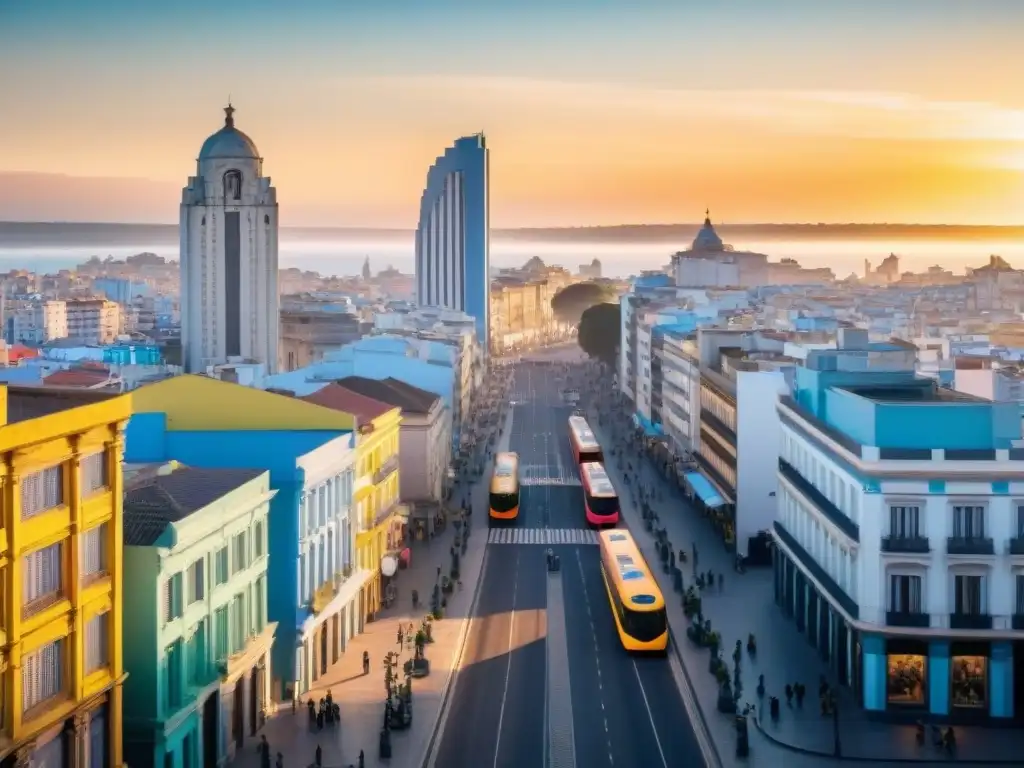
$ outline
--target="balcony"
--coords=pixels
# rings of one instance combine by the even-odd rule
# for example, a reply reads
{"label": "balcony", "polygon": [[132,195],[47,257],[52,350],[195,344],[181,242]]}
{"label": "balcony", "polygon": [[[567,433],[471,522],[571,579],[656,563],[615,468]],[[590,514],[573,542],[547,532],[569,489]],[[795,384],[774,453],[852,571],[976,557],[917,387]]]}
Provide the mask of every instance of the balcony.
{"label": "balcony", "polygon": [[779,474],[820,510],[823,516],[850,538],[859,542],[859,526],[812,484],[794,467],[783,459],[779,459]]}
{"label": "balcony", "polygon": [[378,485],[388,478],[394,472],[398,470],[399,466],[399,460],[398,455],[393,455],[383,463],[373,475],[373,484]]}
{"label": "balcony", "polygon": [[886,625],[897,627],[926,628],[930,627],[930,615],[926,613],[902,611],[888,611],[886,614]]}
{"label": "balcony", "polygon": [[993,625],[992,615],[981,613],[964,614],[960,613],[952,613],[950,616],[950,628],[961,630],[991,630]]}
{"label": "balcony", "polygon": [[947,540],[947,554],[952,555],[994,555],[994,543],[992,538],[984,537],[949,537]]}
{"label": "balcony", "polygon": [[881,546],[882,552],[907,554],[909,553],[924,554],[928,554],[930,550],[929,540],[925,537],[919,536],[890,536],[882,537]]}
{"label": "balcony", "polygon": [[1018,535],[1010,539],[1009,542],[1008,552],[1012,555],[1024,555],[1024,535]]}

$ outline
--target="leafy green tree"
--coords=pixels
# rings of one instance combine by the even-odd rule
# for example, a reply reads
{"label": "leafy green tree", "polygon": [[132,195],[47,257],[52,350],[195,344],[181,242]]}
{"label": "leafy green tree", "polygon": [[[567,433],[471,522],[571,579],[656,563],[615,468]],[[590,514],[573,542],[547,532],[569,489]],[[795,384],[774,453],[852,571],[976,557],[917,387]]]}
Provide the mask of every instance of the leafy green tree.
{"label": "leafy green tree", "polygon": [[570,285],[558,292],[552,299],[551,303],[554,313],[561,321],[574,324],[578,324],[583,313],[586,309],[614,298],[614,292],[611,287],[593,282],[583,282]]}
{"label": "leafy green tree", "polygon": [[578,327],[578,344],[585,353],[592,358],[597,359],[611,366],[615,365],[618,358],[621,341],[620,305],[610,303],[600,303],[586,309],[581,316]]}

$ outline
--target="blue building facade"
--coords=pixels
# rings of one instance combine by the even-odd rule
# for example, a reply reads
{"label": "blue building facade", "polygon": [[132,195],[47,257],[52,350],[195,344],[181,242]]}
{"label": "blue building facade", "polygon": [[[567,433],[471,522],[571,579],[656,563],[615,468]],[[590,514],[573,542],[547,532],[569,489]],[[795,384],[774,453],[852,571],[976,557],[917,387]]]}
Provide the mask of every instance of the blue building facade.
{"label": "blue building facade", "polygon": [[420,305],[439,306],[464,311],[475,319],[478,339],[486,350],[489,343],[490,294],[489,237],[489,156],[484,135],[480,134],[460,138],[439,157],[428,171],[426,186],[422,196],[415,241],[417,296]]}
{"label": "blue building facade", "polygon": [[103,277],[94,280],[94,288],[101,293],[109,300],[124,305],[130,304],[135,297],[148,295],[150,288],[144,283],[138,282],[125,278]]}
{"label": "blue building facade", "polygon": [[995,403],[939,388],[933,380],[914,376],[914,352],[884,344],[865,344],[857,348],[812,352],[806,368],[797,369],[794,394],[779,401],[781,433],[773,556],[775,601],[832,669],[837,680],[851,688],[866,711],[884,717],[928,717],[964,722],[1007,721],[1024,715],[1024,480],[1024,450],[1018,449],[1022,426],[1016,404]]}
{"label": "blue building facade", "polygon": [[354,444],[351,432],[328,430],[244,430],[198,431],[169,429],[165,413],[135,413],[126,429],[125,462],[145,463],[175,460],[190,466],[212,468],[256,468],[269,470],[270,488],[276,492],[269,509],[268,619],[277,624],[272,657],[272,697],[284,701],[305,692],[343,653],[349,639],[362,631],[364,614],[359,603],[360,587],[372,574],[352,568],[356,524],[350,515],[354,482]]}

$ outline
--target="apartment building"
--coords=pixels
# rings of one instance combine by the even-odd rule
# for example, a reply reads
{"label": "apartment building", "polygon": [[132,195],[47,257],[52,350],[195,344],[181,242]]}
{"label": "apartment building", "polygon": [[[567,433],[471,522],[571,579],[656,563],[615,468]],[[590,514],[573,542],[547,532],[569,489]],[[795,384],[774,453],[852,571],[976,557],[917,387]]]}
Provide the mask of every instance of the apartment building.
{"label": "apartment building", "polygon": [[37,346],[56,339],[66,338],[69,334],[67,305],[65,301],[50,300],[28,302],[16,307],[9,318],[11,342]]}
{"label": "apartment building", "polygon": [[122,310],[120,305],[107,299],[99,298],[89,298],[87,299],[73,299],[66,302],[67,316],[67,336],[87,344],[110,344],[116,341],[122,330]]}
{"label": "apartment building", "polygon": [[9,386],[0,389],[0,450],[3,456],[2,474],[9,492],[4,494],[0,535],[0,586],[3,610],[0,614],[0,673],[4,704],[0,712],[0,760],[5,765],[122,766],[122,638],[121,455],[124,425],[132,412],[129,397],[75,390]]}
{"label": "apartment building", "polygon": [[872,344],[861,342],[810,353],[805,367],[797,370],[793,395],[783,397],[777,406],[781,427],[774,557],[775,599],[865,709],[878,714],[949,718],[954,721],[1007,720],[1021,713],[1024,702],[1024,463],[1019,404],[992,402],[939,387],[935,381],[914,375],[914,351],[892,344]]}
{"label": "apartment building", "polygon": [[275,625],[267,620],[268,514],[273,495],[267,470],[190,468],[172,462],[126,468],[124,505],[125,610],[132,616],[131,641],[125,648],[125,756],[131,765],[168,766],[215,766],[223,763],[255,738],[264,721],[270,698],[270,664]]}
{"label": "apartment building", "polygon": [[280,323],[280,371],[292,371],[320,361],[325,355],[361,338],[366,328],[348,303],[335,300],[319,300],[309,296],[285,297],[281,298]]}

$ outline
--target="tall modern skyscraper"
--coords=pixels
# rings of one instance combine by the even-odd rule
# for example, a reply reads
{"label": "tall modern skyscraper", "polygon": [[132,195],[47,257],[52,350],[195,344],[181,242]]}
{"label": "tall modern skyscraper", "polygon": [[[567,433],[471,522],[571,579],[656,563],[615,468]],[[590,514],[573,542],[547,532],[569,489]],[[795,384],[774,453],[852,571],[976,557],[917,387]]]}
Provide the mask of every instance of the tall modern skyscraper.
{"label": "tall modern skyscraper", "polygon": [[183,361],[187,372],[197,373],[235,357],[264,362],[269,372],[277,371],[279,335],[278,246],[278,204],[270,178],[262,176],[262,160],[253,141],[234,126],[234,108],[228,104],[224,126],[205,141],[199,153],[196,174],[183,190],[180,218],[181,305]]}
{"label": "tall modern skyscraper", "polygon": [[479,343],[487,350],[489,343],[489,310],[490,287],[489,262],[489,155],[483,133],[457,139],[435,162],[428,171],[426,187],[423,193],[416,236],[416,273],[419,304],[462,310],[475,318]]}

